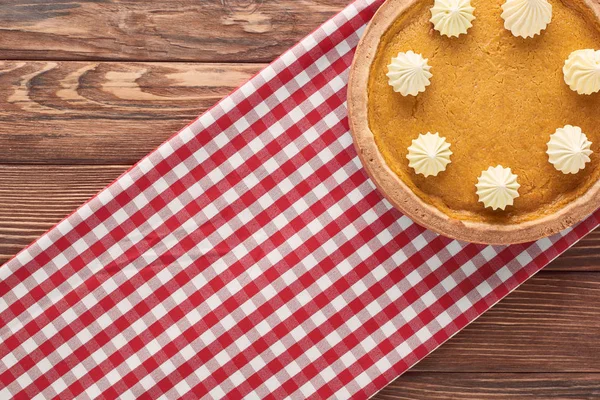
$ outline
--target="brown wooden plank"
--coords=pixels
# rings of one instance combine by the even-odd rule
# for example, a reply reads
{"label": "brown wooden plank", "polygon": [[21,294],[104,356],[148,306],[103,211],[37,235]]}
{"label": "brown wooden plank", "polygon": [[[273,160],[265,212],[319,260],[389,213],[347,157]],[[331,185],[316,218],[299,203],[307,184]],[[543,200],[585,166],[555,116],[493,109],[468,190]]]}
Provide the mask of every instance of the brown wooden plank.
{"label": "brown wooden plank", "polygon": [[541,272],[421,362],[415,366],[415,371],[476,372],[600,372],[600,274],[596,272],[547,272]]}
{"label": "brown wooden plank", "polygon": [[58,0],[50,1],[28,0],[3,1],[0,16],[0,59],[75,60],[193,61],[210,62],[269,62],[286,50],[348,4],[349,0],[167,0],[159,1],[113,0]]}
{"label": "brown wooden plank", "polygon": [[129,166],[0,166],[0,265],[37,238],[122,174]]}
{"label": "brown wooden plank", "polygon": [[[78,207],[130,167],[125,165],[105,166],[82,165],[78,166],[10,165],[0,165],[0,265],[22,248]],[[565,271],[600,271],[600,230],[591,234],[548,266],[546,270]],[[139,145],[132,140],[131,147]]]}
{"label": "brown wooden plank", "polygon": [[[211,106],[262,68],[261,64],[126,63],[116,62],[49,62],[9,61],[0,63],[0,101],[4,105],[0,109],[0,149],[0,163],[97,164],[132,164],[144,156],[203,111]],[[558,270],[600,270],[600,258],[596,257],[600,249],[600,231],[591,235],[547,268]]]}
{"label": "brown wooden plank", "polygon": [[526,399],[537,400],[560,399],[594,399],[600,397],[600,375],[592,373],[573,374],[563,373],[492,374],[470,373],[444,374],[435,373],[409,372],[374,396],[375,400],[471,400],[492,399],[503,400]]}
{"label": "brown wooden plank", "polygon": [[597,229],[584,238],[575,246],[567,251],[560,257],[553,261],[551,265],[548,266],[549,269],[557,271],[570,271],[577,270],[600,271],[600,229]]}
{"label": "brown wooden plank", "polygon": [[0,137],[0,148],[10,150],[0,152],[0,163],[93,164],[132,164],[147,154],[205,110],[213,105],[261,69],[262,65],[240,64],[136,63],[54,62],[0,61]]}

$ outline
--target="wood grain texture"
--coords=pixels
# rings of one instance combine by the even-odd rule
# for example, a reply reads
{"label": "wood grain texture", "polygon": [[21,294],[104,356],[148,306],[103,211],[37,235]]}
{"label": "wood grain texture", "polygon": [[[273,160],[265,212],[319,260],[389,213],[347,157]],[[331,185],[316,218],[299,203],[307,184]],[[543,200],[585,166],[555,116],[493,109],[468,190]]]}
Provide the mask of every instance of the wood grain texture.
{"label": "wood grain texture", "polygon": [[600,274],[596,272],[558,272],[542,271],[425,359],[414,367],[414,371],[477,372],[600,372],[600,304]]}
{"label": "wood grain texture", "polygon": [[0,148],[10,150],[0,152],[0,163],[87,164],[133,164],[259,71],[264,66],[259,64],[124,63],[86,62],[47,62],[5,61],[0,64]]}
{"label": "wood grain texture", "polygon": [[92,197],[100,190],[112,182],[126,170],[128,166],[10,166],[0,166],[0,265],[4,264],[10,258]]}
{"label": "wood grain texture", "polygon": [[599,228],[589,234],[570,249],[550,264],[546,269],[558,271],[589,270],[587,271],[600,271],[600,228]]}
{"label": "wood grain texture", "polygon": [[[11,257],[110,183],[133,164],[133,161],[127,164],[111,165],[0,165],[0,265]],[[600,233],[600,229],[591,234],[548,266],[545,270],[560,271],[600,271]],[[94,150],[89,149],[93,145],[83,142],[79,145],[92,157],[98,157],[98,163],[102,162],[108,150],[103,150],[99,144],[94,145]],[[35,147],[30,147],[30,151],[44,152],[43,146],[60,139],[51,138]],[[19,152],[24,159],[27,155],[25,150],[14,148],[7,153]],[[136,143],[132,138],[130,146],[134,148],[146,146],[146,143]],[[126,144],[122,144],[123,148],[115,152],[115,156],[128,151]],[[73,153],[80,154],[76,148],[69,147]],[[76,138],[71,137],[67,142],[77,142]],[[0,152],[0,156],[11,157],[5,152]],[[69,150],[65,149],[62,154],[69,156]],[[4,125],[0,120],[0,132]],[[58,148],[53,148],[52,152],[59,152]],[[79,159],[79,155],[69,160]],[[38,160],[34,157],[27,160]],[[106,147],[111,144],[103,143]]]}
{"label": "wood grain texture", "polygon": [[484,374],[480,373],[470,374],[437,374],[413,372],[408,372],[404,376],[385,388],[371,399],[378,400],[472,400],[490,399],[505,400],[523,399],[538,400],[561,399],[594,399],[600,397],[600,375],[587,373],[579,374],[558,373],[546,374],[535,373],[519,374]]}
{"label": "wood grain texture", "polygon": [[[0,101],[4,105],[0,109],[0,148],[8,150],[0,153],[0,164],[108,164],[131,165],[144,156],[199,114],[211,106],[262,68],[262,64],[135,63],[111,62],[52,62],[6,61],[0,63]],[[553,263],[549,268],[564,270],[582,269],[600,270],[600,263],[595,256],[600,250],[600,233],[594,233]],[[15,251],[28,243],[12,241]],[[111,170],[108,177],[98,176],[103,182],[110,181],[113,174]],[[88,192],[88,198],[102,187],[98,186]],[[35,227],[34,232],[44,231],[43,227]],[[34,237],[28,231],[26,238]]]}
{"label": "wood grain texture", "polygon": [[212,62],[270,62],[348,4],[348,0],[175,0],[149,1],[123,0],[55,0],[51,1],[29,0],[2,0],[1,4],[0,23],[0,59],[75,60],[189,61]]}
{"label": "wood grain texture", "polygon": [[[0,78],[0,221],[0,265],[119,176],[126,169],[258,71],[262,67],[347,4],[351,0],[178,0],[150,1],[128,0],[0,0],[0,60]],[[600,332],[600,273],[600,231],[596,231],[397,381],[378,394],[375,399],[583,399],[600,397],[600,368],[598,339]]]}

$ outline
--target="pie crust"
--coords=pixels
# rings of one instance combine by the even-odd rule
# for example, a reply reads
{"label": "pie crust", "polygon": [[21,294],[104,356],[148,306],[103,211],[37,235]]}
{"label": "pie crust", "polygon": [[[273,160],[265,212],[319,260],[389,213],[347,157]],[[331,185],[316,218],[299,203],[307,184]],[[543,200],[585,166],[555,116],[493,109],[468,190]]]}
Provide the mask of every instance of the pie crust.
{"label": "pie crust", "polygon": [[[473,221],[454,218],[420,197],[390,168],[379,149],[369,125],[369,78],[381,39],[394,22],[418,2],[426,0],[387,0],[379,9],[367,28],[358,46],[350,73],[348,92],[348,108],[350,128],[359,157],[369,176],[381,193],[397,208],[417,223],[433,231],[451,238],[476,243],[502,245],[534,241],[557,233],[582,220],[600,207],[600,180],[593,183],[588,190],[552,214],[517,223],[504,223]],[[600,0],[564,0],[565,5],[570,1],[579,1],[591,10],[591,14],[600,21]],[[425,132],[413,132],[414,137]]]}

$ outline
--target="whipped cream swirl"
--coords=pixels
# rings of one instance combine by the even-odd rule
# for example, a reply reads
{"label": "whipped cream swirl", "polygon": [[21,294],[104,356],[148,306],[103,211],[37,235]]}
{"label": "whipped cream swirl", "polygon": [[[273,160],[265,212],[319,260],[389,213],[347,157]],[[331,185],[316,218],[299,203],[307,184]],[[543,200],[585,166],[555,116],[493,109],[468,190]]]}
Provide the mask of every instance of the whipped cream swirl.
{"label": "whipped cream swirl", "polygon": [[388,67],[388,71],[387,75],[389,84],[393,87],[394,91],[402,94],[402,96],[416,96],[418,93],[426,91],[426,87],[430,85],[430,78],[432,77],[431,68],[428,64],[428,59],[423,58],[420,54],[417,54],[412,51],[405,52],[407,53],[400,52],[397,57],[392,58],[392,62]]}
{"label": "whipped cream swirl", "polygon": [[511,31],[514,36],[519,36],[524,38],[533,37],[540,34],[542,30],[546,29],[547,25],[551,22],[552,16],[552,5],[546,0],[508,0],[502,6],[503,12],[500,16],[506,21],[504,25],[506,29]]}
{"label": "whipped cream swirl", "polygon": [[564,77],[565,81],[570,88],[580,94],[590,95],[594,93],[600,92],[600,50],[596,51],[592,49],[576,50],[567,59],[563,68]]}
{"label": "whipped cream swirl", "polygon": [[461,34],[466,34],[468,29],[473,26],[471,22],[476,18],[473,14],[474,9],[471,5],[470,0],[435,0],[434,6],[431,10],[432,17],[429,21],[433,23],[435,29],[443,35],[450,37],[457,37]]}
{"label": "whipped cream swirl", "polygon": [[589,156],[593,153],[591,149],[591,143],[580,127],[566,125],[565,127],[557,129],[555,133],[550,136],[550,140],[547,145],[548,147],[547,153],[549,157],[549,162],[553,164],[555,168],[565,174],[575,174],[585,168],[585,164],[591,161]]}
{"label": "whipped cream swirl", "polygon": [[428,133],[424,135],[420,134],[418,138],[412,141],[412,145],[408,149],[407,159],[409,160],[409,167],[413,168],[417,174],[421,174],[426,177],[431,176],[437,176],[441,171],[445,171],[446,167],[450,162],[450,157],[453,153],[450,149],[450,145],[445,138],[439,136],[439,133]]}
{"label": "whipped cream swirl", "polygon": [[519,197],[518,189],[521,187],[517,180],[517,175],[513,174],[510,168],[505,168],[499,165],[495,167],[490,167],[481,174],[476,185],[479,201],[483,203],[486,208],[489,207],[495,210],[499,209],[503,210],[508,206],[513,204],[515,198]]}

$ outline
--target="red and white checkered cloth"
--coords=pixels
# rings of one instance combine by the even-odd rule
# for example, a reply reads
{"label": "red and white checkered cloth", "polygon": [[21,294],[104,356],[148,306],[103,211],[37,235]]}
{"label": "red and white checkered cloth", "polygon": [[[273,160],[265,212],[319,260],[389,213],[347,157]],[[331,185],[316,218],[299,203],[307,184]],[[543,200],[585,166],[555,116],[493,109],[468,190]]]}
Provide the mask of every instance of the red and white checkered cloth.
{"label": "red and white checkered cloth", "polygon": [[505,247],[478,246],[450,240],[420,228],[389,205],[368,180],[354,150],[348,128],[345,103],[348,71],[360,34],[383,0],[358,0],[166,143],[0,269],[0,398],[201,398],[366,398],[379,390],[468,324],[599,224],[600,212],[562,234],[530,244]]}

